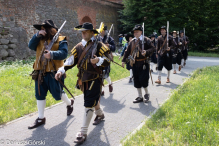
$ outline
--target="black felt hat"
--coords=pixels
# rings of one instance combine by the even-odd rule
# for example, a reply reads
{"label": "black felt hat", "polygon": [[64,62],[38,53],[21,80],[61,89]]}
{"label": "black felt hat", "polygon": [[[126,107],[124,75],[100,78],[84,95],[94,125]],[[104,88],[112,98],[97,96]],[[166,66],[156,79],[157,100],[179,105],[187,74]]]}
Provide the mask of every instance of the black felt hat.
{"label": "black felt hat", "polygon": [[161,26],[161,27],[158,31],[161,35],[161,29],[165,29],[166,31],[166,26]]}
{"label": "black felt hat", "polygon": [[152,33],[149,37],[149,38],[153,37],[157,37],[153,34]]}
{"label": "black felt hat", "polygon": [[92,23],[86,22],[81,25],[75,27],[74,29],[80,31],[91,30],[95,33],[99,33],[98,32],[95,28],[94,30]]}
{"label": "black felt hat", "polygon": [[44,27],[52,27],[56,29],[57,31],[58,29],[58,28],[52,20],[46,20],[41,24],[35,24],[33,25],[36,29],[41,30],[42,25]]}
{"label": "black felt hat", "polygon": [[103,30],[107,30],[107,25],[106,27],[105,25]]}
{"label": "black felt hat", "polygon": [[141,24],[137,24],[137,26],[136,24],[132,31],[132,33],[136,30],[144,31],[143,30],[142,25]]}
{"label": "black felt hat", "polygon": [[129,41],[129,37],[135,38],[134,37],[134,35],[130,32],[126,34],[125,37],[126,40]]}
{"label": "black felt hat", "polygon": [[180,30],[180,34],[183,33],[185,32],[182,30]]}

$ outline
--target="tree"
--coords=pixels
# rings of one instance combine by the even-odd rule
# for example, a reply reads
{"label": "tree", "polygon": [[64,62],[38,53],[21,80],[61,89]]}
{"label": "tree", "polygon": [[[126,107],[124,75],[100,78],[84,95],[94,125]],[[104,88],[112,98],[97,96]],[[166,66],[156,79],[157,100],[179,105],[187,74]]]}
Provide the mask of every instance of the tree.
{"label": "tree", "polygon": [[204,51],[208,49],[208,48],[212,48],[219,44],[219,38],[218,40],[219,32],[219,9],[217,8],[219,4],[219,0],[180,0],[182,1],[174,0],[123,0],[124,9],[120,11],[120,20],[122,24],[121,28],[123,32],[128,32],[135,26],[133,25],[139,24],[144,22],[145,26],[145,34],[147,35],[151,34],[154,30],[158,31],[158,29],[168,21],[170,22],[170,31],[176,30],[182,30],[185,26],[186,34],[190,39],[191,44],[189,45],[195,50]]}

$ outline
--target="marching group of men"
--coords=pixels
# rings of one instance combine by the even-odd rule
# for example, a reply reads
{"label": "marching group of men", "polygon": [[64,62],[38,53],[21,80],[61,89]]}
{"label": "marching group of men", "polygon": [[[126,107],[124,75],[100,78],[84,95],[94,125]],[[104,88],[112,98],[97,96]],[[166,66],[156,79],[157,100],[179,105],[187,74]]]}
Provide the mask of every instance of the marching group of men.
{"label": "marching group of men", "polygon": [[[65,72],[77,65],[78,70],[76,87],[84,92],[84,116],[81,128],[77,134],[74,142],[81,144],[86,140],[88,128],[94,112],[96,116],[92,125],[97,125],[105,118],[104,113],[100,106],[100,97],[105,94],[102,89],[104,79],[109,83],[109,91],[112,92],[113,88],[109,73],[110,75],[110,62],[113,61],[113,57],[112,52],[114,52],[116,48],[114,40],[109,34],[106,26],[101,26],[99,30],[96,30],[91,23],[86,22],[81,25],[75,27],[76,30],[82,33],[82,40],[71,50],[71,54],[67,59],[68,49],[68,45],[66,37],[59,34],[61,27],[59,30],[52,20],[46,20],[41,24],[37,24],[33,25],[38,31],[32,38],[29,43],[29,48],[36,51],[36,60],[33,65],[34,71],[31,75],[35,82],[35,96],[37,101],[38,117],[32,125],[27,128],[32,129],[44,124],[45,124],[46,120],[44,113],[46,102],[46,97],[48,90],[49,90],[55,100],[61,100],[65,102],[67,107],[67,116],[71,115],[73,111],[74,98],[69,99],[63,90],[64,84]],[[173,31],[173,36],[167,35],[167,30],[165,26],[163,26],[159,29],[160,35],[157,39],[155,35],[151,35],[150,38],[144,36],[142,25],[139,24],[134,26],[133,30],[125,36],[128,42],[124,46],[121,56],[123,56],[122,63],[122,67],[126,64],[126,68],[130,71],[130,82],[134,81],[134,87],[137,88],[138,96],[132,103],[148,102],[150,94],[148,90],[149,72],[154,70],[150,67],[150,61],[157,65],[158,75],[158,79],[156,83],[161,84],[161,72],[164,66],[168,71],[166,83],[170,83],[170,72],[173,63],[174,73],[176,73],[176,62],[179,66],[179,72],[182,67],[181,62],[184,58],[184,66],[185,66],[188,53],[187,50],[188,38],[183,35],[182,31],[179,36],[176,31]],[[142,86],[145,92],[144,97],[142,94]]]}

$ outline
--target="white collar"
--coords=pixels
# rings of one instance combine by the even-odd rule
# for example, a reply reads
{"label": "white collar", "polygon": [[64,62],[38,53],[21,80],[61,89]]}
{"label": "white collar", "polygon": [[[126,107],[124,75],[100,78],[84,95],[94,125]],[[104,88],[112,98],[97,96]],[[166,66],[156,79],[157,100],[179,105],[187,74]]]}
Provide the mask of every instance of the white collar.
{"label": "white collar", "polygon": [[[87,40],[86,42],[83,38],[82,41],[81,40],[83,47],[86,46],[87,42]],[[93,38],[92,36],[91,41],[94,42],[95,40],[94,36]]]}
{"label": "white collar", "polygon": [[104,37],[103,38],[100,34],[100,38],[103,39]]}
{"label": "white collar", "polygon": [[[142,35],[139,37],[142,42],[142,37],[144,37]],[[137,39],[138,38],[134,37],[133,40]]]}

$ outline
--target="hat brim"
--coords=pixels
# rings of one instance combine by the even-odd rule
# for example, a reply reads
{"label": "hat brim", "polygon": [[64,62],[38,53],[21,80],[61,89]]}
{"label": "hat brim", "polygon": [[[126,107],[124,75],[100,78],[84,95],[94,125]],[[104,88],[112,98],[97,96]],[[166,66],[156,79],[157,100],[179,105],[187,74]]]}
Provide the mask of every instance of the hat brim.
{"label": "hat brim", "polygon": [[132,34],[127,34],[125,37],[127,41],[129,41],[129,37],[135,38],[134,37],[134,35]]}
{"label": "hat brim", "polygon": [[32,25],[38,30],[41,30],[41,27],[44,25],[37,24]]}
{"label": "hat brim", "polygon": [[165,28],[161,28],[157,31],[161,34],[161,29],[165,29],[167,32],[167,29]]}
{"label": "hat brim", "polygon": [[136,30],[144,31],[142,29],[138,28],[134,29],[130,32],[134,33],[135,29]]}
{"label": "hat brim", "polygon": [[36,24],[32,25],[38,30],[41,30],[41,27],[44,26],[55,28],[57,30],[59,29],[57,28],[52,26],[45,23],[46,24]]}
{"label": "hat brim", "polygon": [[94,32],[94,34],[99,34],[99,32],[95,29],[88,29],[82,28],[82,25],[78,25],[80,26],[76,26],[74,29],[80,32],[87,30],[90,30]]}

